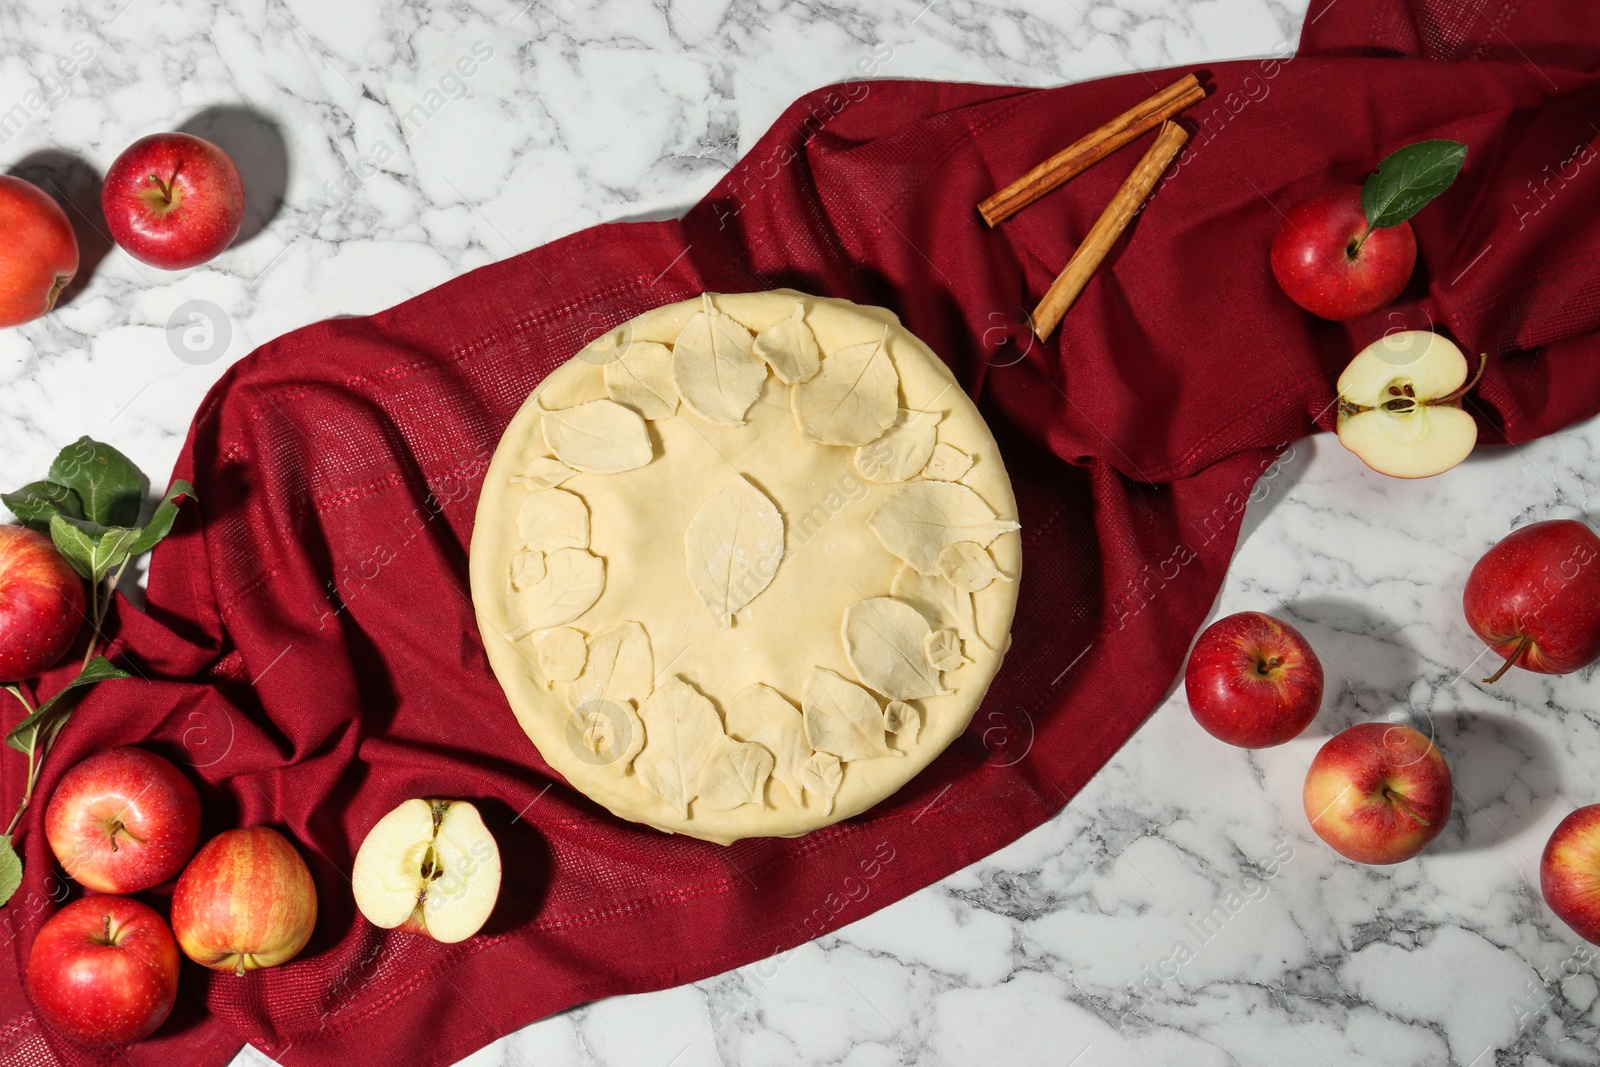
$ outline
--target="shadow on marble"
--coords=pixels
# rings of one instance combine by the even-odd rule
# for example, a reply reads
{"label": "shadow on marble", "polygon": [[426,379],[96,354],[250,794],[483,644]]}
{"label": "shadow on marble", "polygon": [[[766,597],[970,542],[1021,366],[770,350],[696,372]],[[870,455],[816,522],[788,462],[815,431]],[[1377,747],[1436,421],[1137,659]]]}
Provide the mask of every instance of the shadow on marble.
{"label": "shadow on marble", "polygon": [[627,215],[622,215],[604,220],[608,223],[628,223],[674,221],[681,219],[695,204],[690,204],[676,207],[660,208]]}
{"label": "shadow on marble", "polygon": [[1422,670],[1421,658],[1413,648],[1399,637],[1401,625],[1359,601],[1334,597],[1318,597],[1289,601],[1282,606],[1288,620],[1306,637],[1324,667],[1324,695],[1319,713],[1301,736],[1309,738],[1330,737],[1359,722],[1387,718],[1392,712],[1409,706],[1408,691]]}
{"label": "shadow on marble", "polygon": [[1286,499],[1305,474],[1319,445],[1320,434],[1314,434],[1291,444],[1279,458],[1265,471],[1252,488],[1252,495],[1243,515],[1234,551],[1236,556],[1281,500]]}
{"label": "shadow on marble", "polygon": [[63,206],[78,242],[79,250],[78,272],[57,299],[57,307],[70,305],[87,287],[100,263],[114,246],[101,206],[102,175],[91,163],[76,154],[56,149],[42,149],[29,154],[10,167],[8,173],[45,189]]}
{"label": "shadow on marble", "polygon": [[1454,809],[1449,825],[1430,847],[1431,854],[1458,853],[1501,847],[1541,820],[1561,790],[1559,763],[1549,743],[1531,724],[1501,713],[1464,711],[1431,715],[1432,736],[1451,769],[1456,792]]}
{"label": "shadow on marble", "polygon": [[210,141],[220,147],[237,165],[244,186],[246,205],[240,230],[232,246],[246,242],[264,230],[281,209],[288,185],[289,158],[287,145],[278,121],[250,107],[235,105],[207,107],[183,123],[179,131]]}

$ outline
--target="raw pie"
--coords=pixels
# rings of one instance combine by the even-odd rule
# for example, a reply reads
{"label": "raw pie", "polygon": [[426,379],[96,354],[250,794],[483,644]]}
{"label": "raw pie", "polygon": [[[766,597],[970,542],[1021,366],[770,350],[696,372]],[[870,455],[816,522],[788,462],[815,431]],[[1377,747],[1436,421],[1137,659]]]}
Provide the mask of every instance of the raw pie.
{"label": "raw pie", "polygon": [[488,657],[515,714],[547,763],[578,789],[622,818],[720,843],[761,835],[794,836],[857,814],[896,791],[966,729],[1008,646],[1021,560],[1015,501],[996,444],[978,412],[941,361],[885,309],[781,291],[699,297],[652,310],[590,343],[540,384],[507,427],[486,474],[471,549],[471,587]]}

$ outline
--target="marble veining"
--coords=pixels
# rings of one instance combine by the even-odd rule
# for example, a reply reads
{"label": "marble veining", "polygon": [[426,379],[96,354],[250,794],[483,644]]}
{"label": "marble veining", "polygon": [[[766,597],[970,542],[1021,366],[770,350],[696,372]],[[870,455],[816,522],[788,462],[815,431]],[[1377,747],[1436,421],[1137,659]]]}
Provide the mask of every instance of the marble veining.
{"label": "marble veining", "polygon": [[[1459,590],[1473,558],[1511,528],[1547,517],[1589,515],[1600,432],[1592,423],[1517,449],[1487,450],[1442,479],[1406,484],[1374,475],[1327,438],[1296,444],[1264,479],[1216,614],[1251,608],[1284,613],[1312,639],[1328,670],[1326,705],[1307,735],[1281,748],[1251,754],[1208,741],[1176,693],[1063,813],[1010,847],[868,918],[780,956],[686,987],[593,1003],[539,1022],[467,1058],[465,1065],[1051,1064],[1072,1067],[1118,1064],[1574,1064],[1600,1061],[1600,963],[1539,899],[1536,862],[1548,832],[1571,807],[1592,801],[1600,744],[1590,672],[1560,679],[1515,672],[1491,691],[1476,683],[1484,662],[1460,615]],[[31,480],[63,442],[84,432],[115,442],[152,473],[169,470],[203,392],[233,360],[281,332],[332,315],[374,312],[467,270],[600,221],[675,216],[700,196],[800,92],[853,75],[858,59],[874,56],[878,75],[1046,85],[1153,67],[1280,53],[1298,37],[1302,0],[1127,0],[874,2],[477,0],[431,5],[319,0],[106,0],[67,7],[29,0],[0,8],[0,165],[55,185],[76,206],[93,203],[99,173],[137,135],[178,126],[214,138],[249,164],[253,205],[244,240],[208,267],[170,275],[147,269],[85,231],[86,278],[56,315],[0,335],[0,482]],[[1438,739],[1459,784],[1452,824],[1424,858],[1395,868],[1362,868],[1339,859],[1310,834],[1299,800],[1303,770],[1319,743],[1344,726],[1373,718],[1412,722]]]}

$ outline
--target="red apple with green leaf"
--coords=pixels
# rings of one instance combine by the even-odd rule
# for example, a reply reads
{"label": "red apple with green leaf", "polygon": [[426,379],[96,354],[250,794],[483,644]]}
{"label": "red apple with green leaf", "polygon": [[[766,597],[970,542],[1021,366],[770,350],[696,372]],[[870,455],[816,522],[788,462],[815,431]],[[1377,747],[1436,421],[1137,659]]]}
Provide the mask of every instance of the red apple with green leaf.
{"label": "red apple with green leaf", "polygon": [[1366,864],[1393,864],[1415,857],[1442,831],[1451,814],[1453,785],[1451,774],[1440,752],[1428,738],[1409,726],[1371,721],[1351,727],[1326,742],[1311,762],[1304,785],[1303,804],[1312,828],[1334,850],[1349,859]]}
{"label": "red apple with green leaf", "polygon": [[180,960],[174,936],[159,914],[143,903],[126,897],[93,895],[69,904],[44,924],[30,949],[26,975],[27,989],[40,1019],[73,1041],[88,1046],[121,1046],[148,1036],[166,1020],[176,1001]]}
{"label": "red apple with green leaf", "polygon": [[1430,140],[1407,146],[1386,157],[1364,185],[1335,185],[1290,208],[1273,239],[1270,256],[1271,268],[1281,288],[1296,304],[1319,317],[1340,321],[1362,317],[1392,302],[1404,289],[1414,269],[1417,250],[1415,237],[1407,220],[1454,181],[1466,156],[1466,145],[1454,141]]}
{"label": "red apple with green leaf", "polygon": [[45,832],[54,855],[70,877],[95,892],[125,894],[150,888],[176,877],[195,850],[200,830],[200,801],[194,786],[171,762],[135,747],[115,747],[89,757],[69,769],[54,790],[45,815]]}
{"label": "red apple with green leaf", "polygon": [[1315,716],[1320,706],[1324,681],[1322,666],[1305,638],[1290,624],[1258,612],[1241,612],[1216,621],[1199,636],[1185,669],[1185,688],[1192,713],[1201,726],[1218,739],[1240,747],[1259,748],[1281,744],[1300,734]]}
{"label": "red apple with green leaf", "polygon": [[131,145],[113,162],[102,187],[102,208],[114,240],[137,260],[161,269],[174,270],[195,266],[210,260],[227,248],[239,231],[245,206],[243,183],[234,162],[217,145],[189,134],[174,132],[149,135]]}
{"label": "red apple with green leaf", "polygon": [[1600,804],[1591,804],[1577,809],[1566,816],[1554,830],[1541,856],[1540,883],[1544,899],[1553,912],[1583,938],[1600,945]]}
{"label": "red apple with green leaf", "polygon": [[0,683],[11,683],[37,675],[58,661],[71,645],[85,617],[85,598],[82,580],[56,549],[49,537],[22,526],[0,525]]}
{"label": "red apple with green leaf", "polygon": [[73,278],[79,266],[79,246],[67,216],[55,200],[38,187],[18,177],[0,175],[0,327],[19,325],[50,312],[61,292]]}
{"label": "red apple with green leaf", "polygon": [[1586,524],[1569,518],[1536,522],[1515,531],[1490,548],[1469,573],[1463,596],[1464,610],[1470,626],[1505,663],[1483,682],[1493,683],[1514,666],[1544,674],[1568,674],[1584,668],[1600,657],[1600,538]]}

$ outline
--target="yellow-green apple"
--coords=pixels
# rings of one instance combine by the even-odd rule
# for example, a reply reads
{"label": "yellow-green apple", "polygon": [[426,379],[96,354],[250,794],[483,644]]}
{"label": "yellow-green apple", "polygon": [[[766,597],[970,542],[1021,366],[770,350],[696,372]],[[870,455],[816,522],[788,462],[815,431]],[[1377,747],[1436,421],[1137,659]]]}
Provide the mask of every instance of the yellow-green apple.
{"label": "yellow-green apple", "polygon": [[1421,852],[1444,828],[1452,808],[1452,776],[1441,754],[1428,738],[1409,726],[1380,722],[1354,725],[1327,741],[1314,758],[1307,773],[1303,794],[1304,809],[1313,829],[1323,841],[1345,857],[1366,864],[1393,864],[1409,859]]}
{"label": "yellow-green apple", "polygon": [[36,675],[54,664],[69,648],[85,616],[85,599],[82,581],[46,536],[23,526],[4,525],[0,527],[0,682],[10,683]]}
{"label": "yellow-green apple", "polygon": [[189,134],[172,132],[147,135],[125,149],[108,170],[102,189],[102,208],[114,241],[138,260],[161,269],[176,270],[205,263],[227,248],[239,231],[245,206],[243,184],[234,162],[217,145]]}
{"label": "yellow-green apple", "polygon": [[1580,670],[1600,658],[1600,538],[1586,524],[1569,518],[1536,522],[1511,533],[1489,549],[1470,571],[1463,596],[1465,614],[1471,627],[1505,663],[1484,682],[1493,683],[1514,665],[1539,673],[1564,674]]}
{"label": "yellow-green apple", "polygon": [[69,220],[55,200],[36,186],[17,177],[0,175],[0,327],[22,324],[48,312],[79,267],[79,246]]}
{"label": "yellow-green apple", "polygon": [[94,894],[66,906],[42,926],[30,950],[25,982],[39,1017],[73,1042],[93,1046],[121,1046],[146,1037],[164,1023],[176,1001],[180,960],[173,934],[157,912],[135,899]]}
{"label": "yellow-green apple", "polygon": [[455,943],[475,934],[488,919],[497,901],[502,867],[496,842],[472,804],[459,801],[414,799],[406,801],[378,821],[368,833],[357,853],[352,873],[352,885],[356,906],[373,925],[422,934],[444,943]]}
{"label": "yellow-green apple", "polygon": [[1447,471],[1465,459],[1476,443],[1477,429],[1473,417],[1461,409],[1461,398],[1476,384],[1485,364],[1480,356],[1477,374],[1468,382],[1469,365],[1458,347],[1446,338],[1428,331],[1401,331],[1386,335],[1360,351],[1338,378],[1337,435],[1341,443],[1376,472],[1403,478],[1427,477]]}
{"label": "yellow-green apple", "polygon": [[181,874],[172,901],[172,923],[179,945],[192,960],[214,970],[243,975],[245,971],[280,965],[296,956],[311,937],[318,911],[314,884],[304,860],[289,841],[272,829],[261,827],[224,831],[205,845]]}
{"label": "yellow-green apple", "polygon": [[56,786],[45,814],[45,832],[52,851],[68,875],[91,891],[120,894],[137,892],[164,883],[179,873],[194,851],[199,838],[200,802],[195,788],[179,770],[164,758],[138,748],[126,746],[104,750],[74,765]]}
{"label": "yellow-green apple", "polygon": [[1216,621],[1199,636],[1185,669],[1185,688],[1191,711],[1201,726],[1218,739],[1240,747],[1259,748],[1281,744],[1298,735],[1314,718],[1320,706],[1324,681],[1322,666],[1306,639],[1291,625],[1259,612],[1241,612]]}
{"label": "yellow-green apple", "polygon": [[1362,206],[1362,186],[1340,185],[1325,190],[1296,205],[1287,213],[1271,244],[1270,266],[1281,288],[1297,305],[1322,318],[1341,321],[1362,317],[1392,302],[1403,290],[1412,273],[1418,248],[1409,222],[1378,228],[1370,227]]}
{"label": "yellow-green apple", "polygon": [[1591,804],[1574,810],[1560,822],[1550,837],[1542,854],[1540,866],[1540,884],[1545,901],[1554,913],[1582,937],[1600,945],[1600,804]]}

